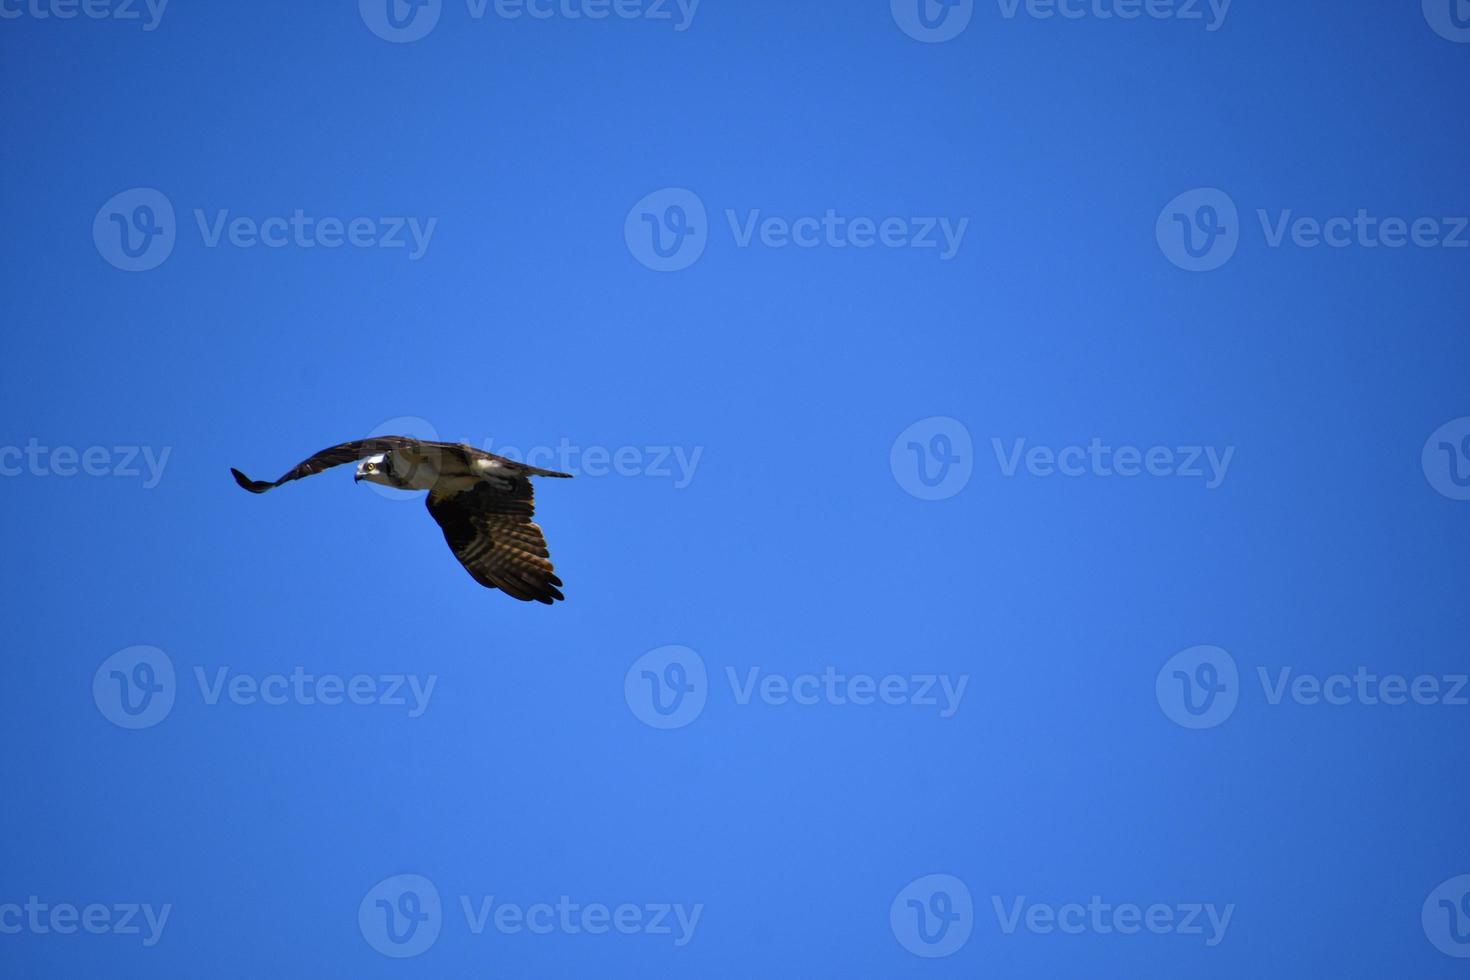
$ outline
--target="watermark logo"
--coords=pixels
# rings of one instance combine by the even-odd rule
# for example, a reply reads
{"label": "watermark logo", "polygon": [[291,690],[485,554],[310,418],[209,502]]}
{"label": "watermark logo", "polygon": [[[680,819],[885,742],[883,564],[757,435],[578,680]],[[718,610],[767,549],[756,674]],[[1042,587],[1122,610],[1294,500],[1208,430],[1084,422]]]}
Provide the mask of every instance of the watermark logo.
{"label": "watermark logo", "polygon": [[[369,440],[389,436],[405,436],[427,442],[442,441],[435,427],[424,418],[413,416],[402,416],[388,419],[372,429],[365,438]],[[363,485],[382,498],[399,501],[408,500],[421,501],[421,491],[404,490],[370,481],[362,481]],[[421,447],[420,451],[430,465],[437,466],[439,454],[431,447]],[[417,463],[414,468],[402,475],[406,479],[413,479]]]}
{"label": "watermark logo", "polygon": [[[424,257],[437,227],[437,217],[397,216],[358,216],[346,218],[308,214],[304,208],[262,218],[232,214],[229,209],[192,209],[193,224],[205,249],[216,249],[225,246],[246,250],[262,247],[269,249],[330,250],[343,249],[404,249],[410,262]],[[166,261],[180,236],[173,206],[165,195],[152,188],[135,188],[119,193],[105,203],[94,218],[93,239],[99,254],[114,267],[131,272],[150,271]]]}
{"label": "watermark logo", "polygon": [[968,429],[958,420],[948,417],[930,417],[913,423],[899,434],[890,448],[890,469],[898,485],[910,495],[922,500],[936,501],[952,497],[964,489],[972,475],[974,463],[973,443]]}
{"label": "watermark logo", "polygon": [[1223,724],[1233,713],[1239,700],[1240,688],[1237,665],[1230,654],[1218,646],[1200,645],[1181,651],[1170,658],[1159,671],[1156,680],[1156,696],[1163,713],[1178,725],[1191,729],[1207,729]]}
{"label": "watermark logo", "polygon": [[1193,272],[1204,272],[1218,269],[1233,257],[1240,242],[1239,214],[1235,204],[1228,194],[1216,188],[1198,188],[1178,195],[1162,208],[1156,223],[1156,236],[1159,247],[1167,259],[1179,268]]}
{"label": "watermark logo", "polygon": [[1446,955],[1457,958],[1470,958],[1470,875],[1459,875],[1439,884],[1426,898],[1421,909],[1421,922],[1426,937],[1435,948]]}
{"label": "watermark logo", "polygon": [[[725,209],[722,215],[736,249],[759,247],[775,250],[828,248],[866,250],[881,246],[887,249],[934,250],[942,262],[952,260],[959,252],[970,223],[968,217],[926,216],[849,216],[829,207],[821,215],[809,214],[793,218],[764,214],[761,209]],[[692,192],[682,188],[666,188],[642,198],[625,218],[624,235],[628,250],[640,263],[655,271],[670,272],[688,268],[702,255],[712,232],[704,203]]]}
{"label": "watermark logo", "polygon": [[669,730],[685,727],[696,719],[705,707],[709,687],[705,665],[698,653],[685,646],[669,645],[649,651],[636,660],[625,675],[624,693],[626,702],[635,717],[654,728]]}
{"label": "watermark logo", "polygon": [[894,21],[905,34],[918,41],[928,43],[939,43],[953,39],[965,30],[973,16],[974,0],[890,0],[890,8]]}
{"label": "watermark logo", "polygon": [[[777,708],[807,708],[821,705],[869,707],[877,705],[931,709],[943,720],[958,713],[970,679],[969,675],[925,673],[875,675],[863,673],[846,674],[829,664],[819,672],[786,673],[768,672],[758,665],[740,669],[727,665],[723,673],[735,706],[746,707],[757,703]],[[696,652],[680,645],[656,649],[638,659],[625,675],[624,696],[636,717],[654,727],[664,729],[685,727],[702,712],[712,688],[704,663]]]}
{"label": "watermark logo", "polygon": [[1421,459],[1422,467],[1429,484],[1441,495],[1454,500],[1470,500],[1470,417],[1461,417],[1445,423],[1430,436],[1423,447]]}
{"label": "watermark logo", "polygon": [[965,883],[958,878],[947,874],[930,874],[914,880],[904,887],[890,905],[890,927],[897,941],[912,954],[926,958],[939,958],[953,955],[969,940],[974,926],[974,909],[971,895]]}
{"label": "watermark logo", "polygon": [[387,957],[406,958],[421,955],[434,944],[440,934],[443,919],[440,895],[433,883],[423,876],[415,874],[400,874],[384,879],[369,890],[359,905],[358,921],[361,934],[373,949]]}
{"label": "watermark logo", "polygon": [[407,43],[420,40],[433,30],[439,21],[442,10],[442,0],[359,0],[359,10],[363,21],[370,31],[381,39],[394,43]]}
{"label": "watermark logo", "polygon": [[166,653],[157,647],[140,645],[122,649],[105,659],[95,672],[92,687],[94,701],[103,716],[119,727],[135,730],[152,727],[165,719],[173,708],[177,691],[174,667]]}
{"label": "watermark logo", "polygon": [[[253,675],[222,666],[209,670],[196,664],[191,672],[202,703],[210,708],[226,702],[240,707],[323,706],[334,707],[344,705],[401,709],[409,719],[421,717],[429,707],[438,679],[436,673],[422,677],[415,674],[343,675],[331,673],[315,674],[298,665],[287,672]],[[134,730],[155,726],[169,715],[179,692],[174,664],[164,651],[152,646],[135,646],[116,652],[101,664],[93,677],[93,698],[103,716],[120,727]]]}
{"label": "watermark logo", "polygon": [[[1273,251],[1290,247],[1303,250],[1330,249],[1398,250],[1406,247],[1453,250],[1470,249],[1470,216],[1413,216],[1379,215],[1362,206],[1353,213],[1324,216],[1299,215],[1292,209],[1254,209],[1264,245]],[[1156,236],[1162,253],[1176,266],[1196,273],[1216,270],[1234,256],[1244,232],[1236,205],[1226,193],[1214,188],[1200,188],[1181,194],[1164,207],[1156,223]]]}
{"label": "watermark logo", "polygon": [[1422,0],[1423,13],[1428,24],[1439,36],[1456,43],[1470,43],[1470,0]]}
{"label": "watermark logo", "polygon": [[683,188],[664,188],[642,198],[629,212],[625,221],[625,241],[630,252],[644,267],[661,272],[680,271],[694,264],[703,255],[709,236],[707,214],[702,200],[690,190]]}
{"label": "watermark logo", "polygon": [[118,269],[129,272],[149,271],[162,264],[171,254],[177,238],[177,227],[173,205],[164,194],[154,188],[139,187],[119,192],[103,204],[94,218],[93,231],[94,244],[103,259]]}
{"label": "watermark logo", "polygon": [[[1258,665],[1254,670],[1266,705],[1277,708],[1287,703],[1303,707],[1407,706],[1463,708],[1470,705],[1470,675],[1425,673],[1412,675],[1375,673],[1362,664],[1349,673],[1316,674],[1285,665],[1274,669]],[[1182,651],[1167,662],[1156,677],[1156,694],[1161,708],[1169,718],[1187,729],[1214,728],[1229,718],[1246,690],[1233,657],[1217,647],[1201,646]]]}
{"label": "watermark logo", "polygon": [[[490,933],[503,936],[567,934],[670,937],[674,947],[684,947],[691,941],[704,910],[703,903],[689,904],[664,902],[630,903],[578,902],[564,894],[553,901],[539,901],[526,904],[501,900],[497,895],[459,893],[456,898],[470,937],[478,938]],[[454,925],[453,915],[446,917],[440,895],[435,885],[420,874],[399,874],[379,882],[362,899],[358,912],[360,932],[371,947],[387,957],[406,958],[421,955],[435,943],[446,924]]]}

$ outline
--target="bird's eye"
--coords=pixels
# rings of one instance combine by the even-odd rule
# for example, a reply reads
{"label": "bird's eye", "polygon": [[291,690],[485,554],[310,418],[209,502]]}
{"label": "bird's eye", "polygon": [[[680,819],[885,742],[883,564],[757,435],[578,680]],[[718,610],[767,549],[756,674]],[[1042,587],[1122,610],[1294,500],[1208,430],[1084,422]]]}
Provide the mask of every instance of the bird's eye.
{"label": "bird's eye", "polygon": [[367,463],[364,467],[365,472],[374,472],[376,469],[376,464],[371,463]]}

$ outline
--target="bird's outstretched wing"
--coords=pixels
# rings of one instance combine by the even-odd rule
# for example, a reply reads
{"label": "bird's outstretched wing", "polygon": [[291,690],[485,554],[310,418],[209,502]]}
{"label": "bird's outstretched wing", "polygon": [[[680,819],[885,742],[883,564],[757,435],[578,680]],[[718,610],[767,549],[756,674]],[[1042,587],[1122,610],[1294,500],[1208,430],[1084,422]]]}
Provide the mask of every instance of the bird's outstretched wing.
{"label": "bird's outstretched wing", "polygon": [[253,493],[263,493],[284,483],[317,474],[329,468],[386,452],[423,445],[420,440],[402,436],[382,436],[369,439],[348,442],[322,450],[300,463],[275,481],[256,481],[249,478],[239,470],[232,468],[231,473],[241,487]]}
{"label": "bird's outstretched wing", "polygon": [[532,520],[534,509],[532,484],[523,476],[498,476],[475,484],[471,489],[456,493],[430,491],[426,502],[429,511],[443,531],[449,547],[471,576],[483,586],[500,589],[518,600],[550,603],[565,598],[559,588],[564,583],[555,575],[541,528]]}

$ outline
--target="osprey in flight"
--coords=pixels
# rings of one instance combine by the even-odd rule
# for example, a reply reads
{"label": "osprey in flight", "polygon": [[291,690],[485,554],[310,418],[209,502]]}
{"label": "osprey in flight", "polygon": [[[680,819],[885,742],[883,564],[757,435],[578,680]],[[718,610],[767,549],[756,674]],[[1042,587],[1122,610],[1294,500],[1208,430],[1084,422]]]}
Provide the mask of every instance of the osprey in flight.
{"label": "osprey in flight", "polygon": [[357,462],[355,481],[366,481],[399,489],[429,491],[426,501],[430,514],[441,527],[449,547],[471,576],[484,587],[499,589],[517,599],[551,604],[564,598],[540,527],[533,522],[534,506],[530,476],[566,478],[572,475],[529,466],[466,445],[414,439],[402,436],[384,436],[336,445],[315,454],[272,482],[251,480],[237,469],[230,469],[238,485],[255,494],[345,463]]}

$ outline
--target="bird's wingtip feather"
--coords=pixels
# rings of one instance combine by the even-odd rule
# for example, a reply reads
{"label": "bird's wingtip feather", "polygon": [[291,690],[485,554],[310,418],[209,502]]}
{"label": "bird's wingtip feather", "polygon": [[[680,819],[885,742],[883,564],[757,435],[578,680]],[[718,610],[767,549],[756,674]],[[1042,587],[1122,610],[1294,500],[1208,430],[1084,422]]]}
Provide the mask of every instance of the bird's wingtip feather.
{"label": "bird's wingtip feather", "polygon": [[257,494],[262,493],[271,488],[271,484],[260,481],[253,481],[237,469],[231,468],[230,472],[239,486],[248,491]]}

